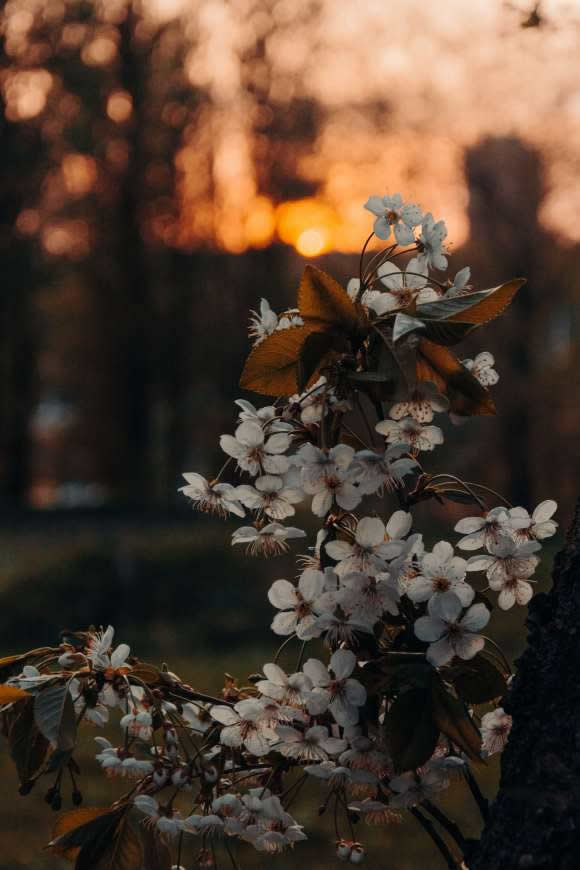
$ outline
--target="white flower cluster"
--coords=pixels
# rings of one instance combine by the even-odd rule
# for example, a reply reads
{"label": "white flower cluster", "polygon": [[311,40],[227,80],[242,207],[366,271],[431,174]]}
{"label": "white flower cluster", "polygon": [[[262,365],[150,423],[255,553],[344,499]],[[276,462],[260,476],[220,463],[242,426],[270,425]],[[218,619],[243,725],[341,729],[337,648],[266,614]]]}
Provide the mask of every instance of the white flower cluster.
{"label": "white flower cluster", "polygon": [[[427,813],[457,771],[470,783],[469,759],[501,751],[512,723],[502,706],[490,712],[470,711],[461,690],[461,677],[476,681],[481,665],[496,678],[484,687],[483,703],[499,703],[506,686],[506,669],[492,664],[483,631],[490,617],[483,581],[497,594],[501,611],[529,602],[541,542],[555,534],[555,501],[543,501],[531,515],[522,507],[486,507],[476,486],[451,475],[423,473],[418,456],[443,443],[443,430],[433,422],[436,414],[453,413],[455,389],[433,368],[435,383],[418,379],[416,350],[423,338],[412,335],[399,359],[393,351],[398,340],[417,329],[444,344],[475,322],[445,324],[440,311],[455,313],[475,305],[468,266],[444,283],[429,274],[447,268],[445,224],[396,195],[368,199],[377,238],[393,242],[348,284],[349,299],[321,276],[321,311],[328,301],[328,324],[316,317],[313,331],[339,328],[344,314],[351,349],[314,382],[293,396],[292,379],[283,380],[286,399],[258,408],[245,399],[237,399],[237,427],[219,439],[226,463],[213,480],[190,471],[181,490],[200,511],[246,519],[231,538],[253,555],[274,556],[288,551],[290,540],[307,538],[305,530],[287,524],[303,503],[320,522],[315,544],[301,560],[297,580],[275,579],[266,594],[276,612],[270,628],[284,640],[276,655],[241,688],[229,676],[220,698],[199,693],[166,669],[159,671],[132,658],[126,643],[113,648],[114,629],[77,633],[45,657],[42,649],[22,658],[22,672],[8,680],[8,707],[16,689],[35,696],[35,722],[68,764],[71,737],[53,723],[56,708],[75,724],[83,719],[104,727],[113,708],[119,712],[121,735],[118,744],[99,736],[97,760],[106,775],[132,779],[130,792],[115,805],[137,814],[164,844],[177,843],[178,869],[189,838],[199,851],[196,866],[214,868],[216,847],[229,853],[232,838],[252,845],[259,852],[277,854],[307,837],[290,812],[294,798],[307,780],[323,790],[322,812],[332,809],[338,860],[358,865],[366,858],[364,846],[354,835],[353,823],[389,824],[421,803]],[[440,499],[451,491],[480,505],[481,515],[459,519],[457,550],[445,539],[426,545],[411,508],[426,497]],[[304,325],[300,311],[288,310],[278,317],[264,298],[252,314],[250,334],[258,345],[276,332]],[[490,352],[452,365],[475,393],[499,380]],[[299,647],[297,663],[287,672],[278,662],[294,639]],[[397,245],[412,245],[407,266],[397,266]],[[228,467],[245,476],[242,481],[221,481]],[[284,776],[293,769],[299,773],[289,785]],[[377,412],[370,422],[363,403]],[[386,513],[380,498],[395,502]],[[332,324],[334,292],[338,325]],[[267,357],[263,347],[250,357]]]}
{"label": "white flower cluster", "polygon": [[265,338],[275,332],[297,326],[303,325],[303,321],[297,310],[289,310],[278,316],[271,308],[267,299],[262,298],[260,302],[260,311],[251,311],[249,336],[253,339],[254,345],[261,343]]}
{"label": "white flower cluster", "polygon": [[536,554],[541,548],[541,541],[554,535],[558,526],[552,518],[557,508],[556,501],[544,500],[531,515],[522,507],[511,508],[495,507],[483,517],[470,517],[460,520],[454,529],[464,536],[457,542],[460,549],[470,551],[485,548],[488,554],[472,556],[467,563],[467,572],[485,571],[490,589],[499,592],[498,604],[501,609],[508,610],[515,604],[526,605],[531,599],[533,591],[531,578],[541,560]]}

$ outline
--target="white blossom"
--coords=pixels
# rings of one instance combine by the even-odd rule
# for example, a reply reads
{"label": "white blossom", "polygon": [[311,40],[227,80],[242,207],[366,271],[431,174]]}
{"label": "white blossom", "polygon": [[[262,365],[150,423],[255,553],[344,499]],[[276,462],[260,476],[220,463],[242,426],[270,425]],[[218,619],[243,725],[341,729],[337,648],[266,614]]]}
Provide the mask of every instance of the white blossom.
{"label": "white blossom", "polygon": [[287,457],[282,455],[289,448],[291,441],[290,435],[284,431],[273,434],[265,441],[264,432],[261,426],[254,422],[245,421],[236,428],[235,436],[225,434],[220,437],[220,446],[226,454],[236,459],[239,468],[244,470],[255,477],[263,471],[269,474],[284,474],[290,465]]}
{"label": "white blossom", "polygon": [[389,787],[394,793],[389,799],[389,806],[397,808],[410,808],[430,799],[449,786],[449,779],[442,771],[433,769],[426,765],[420,774],[410,771],[392,778],[389,782]]}
{"label": "white blossom", "polygon": [[92,663],[93,668],[96,670],[118,669],[122,667],[131,668],[125,663],[130,653],[130,647],[126,644],[120,644],[111,653],[111,648],[114,636],[114,629],[110,624],[105,631],[91,633],[89,639],[87,646],[87,657]]}
{"label": "white blossom", "polygon": [[271,308],[267,299],[262,298],[260,302],[260,312],[252,310],[251,313],[249,334],[254,340],[255,345],[261,343],[264,339],[275,331],[278,325],[278,316]]}
{"label": "white blossom", "polygon": [[557,503],[552,500],[545,500],[539,504],[530,516],[527,510],[522,507],[511,508],[508,513],[515,529],[515,537],[519,540],[528,540],[532,539],[540,541],[553,536],[557,530],[558,524],[551,518],[557,509]]}
{"label": "white blossom", "polygon": [[253,510],[262,510],[266,515],[275,520],[281,520],[296,514],[293,505],[303,500],[303,494],[300,490],[284,486],[284,482],[280,477],[273,475],[264,475],[255,479],[255,486],[241,485],[236,488],[235,494],[239,501],[247,508]]}
{"label": "white blossom", "polygon": [[377,275],[380,280],[387,290],[382,292],[372,291],[372,295],[368,297],[367,304],[380,316],[389,312],[408,307],[412,303],[422,304],[439,300],[439,294],[431,287],[427,286],[428,278],[427,267],[416,258],[412,258],[404,271],[391,261],[387,261],[378,268]]}
{"label": "white blossom", "polygon": [[226,483],[210,483],[201,474],[190,472],[182,474],[188,485],[178,488],[184,495],[191,499],[193,506],[204,512],[214,513],[225,517],[229,512],[241,517],[245,517],[245,512],[236,495],[235,487]]}
{"label": "white blossom", "polygon": [[459,295],[463,295],[463,293],[469,289],[469,283],[471,272],[470,267],[466,266],[457,272],[452,282],[444,294],[446,298],[452,298]]}
{"label": "white blossom", "polygon": [[463,659],[471,659],[484,647],[484,639],[477,632],[487,624],[490,614],[484,604],[480,603],[472,605],[460,620],[459,616],[463,608],[460,599],[452,592],[447,592],[430,599],[428,603],[428,615],[415,620],[414,629],[415,635],[421,640],[429,643],[426,656],[433,665],[438,667],[449,663],[455,655]]}
{"label": "white blossom", "polygon": [[443,243],[447,235],[447,229],[444,221],[435,222],[431,213],[427,213],[422,220],[421,225],[422,229],[421,234],[418,240],[420,252],[418,256],[419,263],[430,268],[434,268],[438,270],[443,270],[447,268],[447,258],[443,253]]}
{"label": "white blossom", "polygon": [[399,611],[398,605],[399,595],[397,584],[392,581],[388,573],[375,577],[360,573],[347,574],[343,579],[343,590],[340,596],[341,607],[355,619],[363,621],[367,624],[374,625],[386,611],[393,615],[398,615]]}
{"label": "white blossom", "polygon": [[296,405],[300,407],[300,416],[301,422],[305,425],[313,425],[319,423],[322,417],[325,406],[330,405],[330,393],[325,376],[321,376],[316,383],[301,395],[297,394],[289,399],[289,405]]}
{"label": "white blossom", "polygon": [[308,693],[312,688],[312,684],[309,678],[301,672],[288,675],[281,667],[274,663],[266,663],[262,669],[266,679],[258,682],[256,687],[260,693],[277,701],[282,704],[293,706],[304,706],[308,697]]}
{"label": "white blossom", "polygon": [[220,742],[227,746],[237,748],[243,746],[253,755],[259,757],[267,754],[270,750],[270,743],[277,735],[265,721],[265,706],[262,701],[249,697],[238,702],[232,707],[217,705],[213,706],[210,711],[212,718],[224,725],[220,734]]}
{"label": "white blossom", "polygon": [[307,729],[303,732],[288,726],[279,725],[275,730],[281,741],[273,747],[285,757],[302,760],[315,761],[327,760],[329,755],[337,755],[345,750],[347,744],[345,740],[329,736],[327,727],[321,726],[314,726]]}
{"label": "white blossom", "polygon": [[408,416],[399,421],[391,420],[385,420],[376,424],[375,429],[386,438],[389,444],[404,443],[408,445],[412,453],[417,453],[421,451],[432,451],[435,446],[443,443],[443,434],[440,428],[432,425],[423,426],[412,417]]}
{"label": "white blossom", "polygon": [[304,491],[313,496],[311,508],[316,516],[324,516],[332,507],[334,503],[345,510],[351,510],[357,506],[361,499],[361,494],[352,481],[356,474],[356,470],[350,468],[354,454],[353,448],[348,445],[340,444],[326,451],[316,447],[309,443],[300,448],[292,462],[301,469],[301,480]]}
{"label": "white blossom", "polygon": [[[353,541],[331,541],[326,544],[326,552],[333,559],[339,562],[335,569],[340,576],[354,572],[359,572],[374,575],[386,569],[386,560],[392,559],[400,555],[404,546],[400,540],[390,540],[386,527],[378,517],[363,517],[358,523]],[[405,523],[399,530],[406,534],[410,528],[411,516],[405,513]]]}
{"label": "white blossom", "polygon": [[303,572],[296,587],[288,581],[283,579],[275,581],[268,593],[269,602],[280,611],[274,618],[271,627],[274,632],[279,635],[289,635],[295,632],[300,639],[307,640],[320,635],[313,627],[317,615],[334,606],[334,597],[328,586],[333,575],[328,568],[325,573],[312,569],[308,569]]}
{"label": "white blossom", "polygon": [[253,404],[246,400],[242,399],[236,399],[235,404],[241,409],[238,418],[239,423],[247,421],[255,423],[259,425],[263,428],[267,426],[270,433],[278,431],[293,431],[292,425],[278,417],[276,407],[271,405],[257,409]]}
{"label": "white blossom", "polygon": [[358,708],[366,702],[366,691],[360,682],[350,677],[356,665],[356,656],[349,650],[339,649],[332,655],[328,669],[321,661],[314,659],[308,659],[303,668],[304,672],[311,680],[314,687],[307,704],[310,712],[314,715],[318,715],[329,709],[338,725],[355,724],[359,719]]}
{"label": "white blossom", "polygon": [[189,727],[196,732],[203,734],[211,727],[212,723],[209,708],[205,705],[198,703],[189,702],[182,705],[182,717]]}
{"label": "white blossom", "polygon": [[349,648],[358,647],[357,633],[365,633],[372,634],[374,621],[363,618],[360,612],[351,615],[339,609],[336,613],[325,612],[318,616],[312,626],[312,631],[318,636],[323,633],[325,637],[325,644],[332,649],[340,645],[344,645]]}
{"label": "white blossom", "polygon": [[414,472],[418,467],[416,461],[405,456],[408,449],[406,444],[396,444],[387,448],[384,453],[378,453],[372,450],[361,450],[356,453],[353,462],[353,468],[357,471],[354,480],[357,484],[360,493],[382,495],[384,491],[392,492],[401,487],[405,476]]}
{"label": "white blossom", "polygon": [[410,416],[421,424],[429,423],[433,420],[434,412],[446,412],[449,408],[449,400],[437,390],[436,386],[431,381],[423,381],[416,386],[408,400],[393,404],[388,415],[394,420],[399,420],[405,417]]}
{"label": "white blossom", "polygon": [[502,751],[507,742],[512,725],[512,717],[504,712],[504,709],[500,707],[484,715],[481,720],[482,752],[487,756],[497,753]]}
{"label": "white blossom", "polygon": [[454,530],[464,536],[456,543],[459,549],[471,551],[476,550],[484,546],[488,547],[502,538],[510,535],[514,527],[514,523],[507,510],[502,507],[495,507],[484,516],[463,518],[455,525]]}
{"label": "white blossom", "polygon": [[385,241],[389,239],[392,227],[397,243],[402,246],[411,244],[415,241],[412,229],[422,221],[422,214],[420,209],[417,205],[410,203],[404,203],[400,193],[382,197],[375,195],[370,197],[364,207],[376,217],[373,227],[375,235],[380,239]]}
{"label": "white blossom", "polygon": [[501,593],[498,598],[498,606],[504,610],[510,609],[514,604],[526,605],[534,594],[528,579],[534,572],[539,562],[539,558],[533,554],[542,547],[537,541],[527,541],[520,544],[512,538],[505,536],[489,544],[489,555],[472,556],[467,563],[467,571],[474,571],[485,570],[490,588]]}
{"label": "white blossom", "polygon": [[287,540],[306,537],[306,533],[302,530],[294,527],[287,527],[273,521],[261,528],[250,526],[241,527],[232,534],[232,545],[247,543],[247,552],[253,555],[276,556],[288,551]]}
{"label": "white blossom", "polygon": [[406,594],[413,602],[421,602],[450,591],[454,593],[460,600],[463,607],[469,606],[472,602],[476,591],[464,581],[466,575],[467,561],[454,555],[453,545],[445,541],[440,541],[433,548],[432,553],[426,553],[423,557],[420,572],[406,588]]}
{"label": "white blossom", "polygon": [[499,380],[499,376],[497,372],[493,367],[495,363],[493,355],[486,351],[478,354],[474,360],[468,359],[462,360],[462,363],[483,386],[491,386],[496,384]]}

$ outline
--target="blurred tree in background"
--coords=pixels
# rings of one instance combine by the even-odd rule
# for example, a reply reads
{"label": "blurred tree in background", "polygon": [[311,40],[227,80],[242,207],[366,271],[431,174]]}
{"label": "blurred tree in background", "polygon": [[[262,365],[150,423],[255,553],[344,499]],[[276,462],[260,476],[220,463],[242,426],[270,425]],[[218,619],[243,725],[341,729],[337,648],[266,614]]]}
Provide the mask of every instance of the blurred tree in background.
{"label": "blurred tree in background", "polygon": [[[330,224],[337,219],[318,193],[345,196],[344,164],[338,163],[337,140],[351,126],[347,147],[362,168],[359,137],[388,137],[393,104],[370,93],[360,105],[337,106],[308,94],[307,71],[326,53],[319,34],[325,5],[311,0],[294,8],[273,0],[202,3],[182,15],[154,15],[154,5],[126,0],[20,0],[5,3],[2,13],[2,143],[5,172],[1,189],[5,263],[2,302],[2,403],[4,422],[0,447],[0,483],[3,508],[124,506],[162,508],[177,504],[176,488],[182,469],[215,465],[216,450],[204,434],[226,426],[228,404],[238,393],[231,376],[246,348],[244,312],[266,294],[278,308],[289,302],[302,265],[288,242],[304,255],[317,254],[317,229],[300,234],[300,224]],[[574,374],[572,336],[578,309],[578,251],[569,247],[565,251],[538,221],[546,181],[539,153],[516,139],[495,137],[471,147],[466,155],[470,241],[460,253],[478,283],[496,283],[512,273],[529,276],[529,286],[490,349],[499,348],[501,428],[490,422],[490,457],[498,484],[508,479],[513,498],[528,504],[545,494],[547,467],[550,487],[569,509],[575,496],[569,469],[579,469],[570,435],[579,429],[569,377]],[[549,399],[550,425],[533,420],[524,395],[531,384]],[[346,280],[356,270],[355,256],[330,254]],[[466,465],[478,473],[467,430],[456,433],[454,443],[463,442]],[[315,154],[324,154],[334,141],[335,156],[324,179]],[[556,451],[568,457],[555,481],[549,457]],[[208,400],[217,385],[224,401]],[[530,447],[541,462],[531,465]]]}

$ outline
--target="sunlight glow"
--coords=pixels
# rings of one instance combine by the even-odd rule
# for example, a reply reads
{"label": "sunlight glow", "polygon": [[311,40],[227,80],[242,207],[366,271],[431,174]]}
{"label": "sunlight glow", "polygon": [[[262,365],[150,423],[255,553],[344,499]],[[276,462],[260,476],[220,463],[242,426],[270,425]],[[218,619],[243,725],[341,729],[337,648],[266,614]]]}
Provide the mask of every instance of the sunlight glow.
{"label": "sunlight glow", "polygon": [[299,235],[296,241],[296,249],[302,256],[309,257],[315,257],[325,252],[328,248],[326,234],[324,229],[316,229],[312,228],[304,231]]}

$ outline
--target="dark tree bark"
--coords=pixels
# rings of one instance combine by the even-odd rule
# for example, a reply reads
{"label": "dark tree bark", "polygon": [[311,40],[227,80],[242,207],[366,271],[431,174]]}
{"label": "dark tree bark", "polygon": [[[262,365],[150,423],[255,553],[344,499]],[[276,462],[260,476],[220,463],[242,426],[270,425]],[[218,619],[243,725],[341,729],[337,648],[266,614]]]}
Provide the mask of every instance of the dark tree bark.
{"label": "dark tree bark", "polygon": [[528,620],[529,633],[527,649],[519,661],[517,675],[505,703],[505,709],[514,719],[513,729],[503,757],[499,792],[491,810],[490,820],[475,851],[468,861],[470,870],[519,870],[523,868],[548,868],[552,870],[572,870],[579,866],[580,831],[580,503],[579,501],[564,549],[555,558],[552,591],[537,596],[530,605]]}

